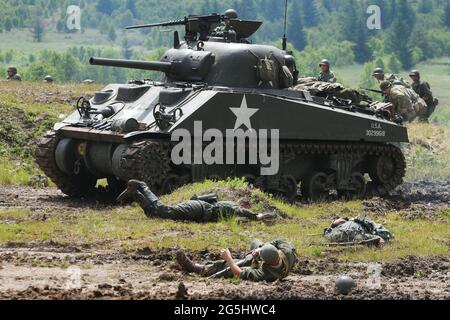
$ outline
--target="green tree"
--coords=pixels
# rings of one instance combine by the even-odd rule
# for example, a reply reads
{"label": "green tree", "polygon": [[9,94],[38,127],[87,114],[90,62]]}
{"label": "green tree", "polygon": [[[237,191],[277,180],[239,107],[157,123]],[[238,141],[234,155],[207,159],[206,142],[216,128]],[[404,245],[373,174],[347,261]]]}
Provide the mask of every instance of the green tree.
{"label": "green tree", "polygon": [[316,4],[316,1],[312,0],[303,0],[302,5],[303,16],[304,26],[308,28],[317,26],[318,22],[318,12]]}
{"label": "green tree", "polygon": [[393,73],[399,73],[401,70],[402,65],[399,59],[393,54],[391,54],[389,58],[388,65],[388,70]]}
{"label": "green tree", "polygon": [[117,38],[117,35],[115,29],[113,25],[110,25],[108,31],[108,39],[114,42]]}
{"label": "green tree", "polygon": [[5,31],[9,32],[9,30],[10,32],[13,26],[12,22],[10,18],[6,18],[4,25]]}
{"label": "green tree", "polygon": [[405,69],[409,69],[412,65],[412,48],[410,39],[412,34],[411,30],[414,30],[415,20],[415,14],[407,0],[397,0],[397,15],[389,31],[387,42],[388,47],[400,60]]}
{"label": "green tree", "polygon": [[446,4],[444,10],[444,23],[447,28],[450,28],[450,1],[448,0],[446,2]]}
{"label": "green tree", "polygon": [[356,43],[354,49],[355,56],[356,62],[360,63],[364,63],[372,59],[370,50],[368,46],[368,37],[366,25],[364,20],[360,20],[359,25],[359,29],[358,33],[356,37]]}
{"label": "green tree", "polygon": [[33,18],[32,28],[32,32],[33,40],[36,42],[42,42],[44,36],[45,30],[43,22],[40,16],[36,15],[34,19]]}
{"label": "green tree", "polygon": [[304,30],[301,12],[300,6],[296,0],[291,7],[289,12],[288,25],[288,37],[296,49],[300,51],[306,47],[306,38]]}

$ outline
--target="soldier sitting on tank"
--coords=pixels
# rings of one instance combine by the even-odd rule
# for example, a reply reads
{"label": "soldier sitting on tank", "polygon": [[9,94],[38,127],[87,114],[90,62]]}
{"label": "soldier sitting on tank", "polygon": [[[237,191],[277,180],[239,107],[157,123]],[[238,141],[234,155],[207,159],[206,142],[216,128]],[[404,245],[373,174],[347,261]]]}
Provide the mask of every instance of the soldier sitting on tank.
{"label": "soldier sitting on tank", "polygon": [[238,13],[233,9],[228,9],[224,14],[224,21],[217,27],[214,30],[210,35],[211,37],[222,38],[226,39],[232,42],[236,42],[237,41],[236,37],[236,33],[231,25],[231,19],[238,19]]}
{"label": "soldier sitting on tank", "polygon": [[223,249],[220,256],[223,260],[212,262],[206,262],[203,264],[196,264],[186,257],[185,252],[179,251],[176,257],[178,262],[184,271],[195,273],[205,277],[228,278],[237,277],[241,279],[256,282],[272,282],[286,278],[294,267],[297,260],[296,250],[292,244],[282,240],[276,240],[265,244],[260,240],[253,240],[251,244],[251,253],[242,260],[238,261],[233,259],[229,249]]}
{"label": "soldier sitting on tank", "polygon": [[394,235],[381,225],[374,222],[367,218],[358,218],[351,219],[345,218],[340,218],[333,222],[331,226],[324,231],[324,238],[330,242],[338,244],[357,244],[378,245],[382,245],[394,238]]}
{"label": "soldier sitting on tank", "polygon": [[330,69],[330,63],[327,59],[323,59],[319,65],[321,69],[321,71],[318,77],[318,81],[333,83],[336,83],[337,80],[334,74]]}
{"label": "soldier sitting on tank", "polygon": [[7,70],[7,80],[10,81],[20,81],[22,80],[18,72],[16,67],[9,67]]}
{"label": "soldier sitting on tank", "polygon": [[159,198],[155,195],[145,183],[135,180],[128,181],[128,188],[116,199],[120,202],[130,198],[136,201],[144,211],[146,216],[150,218],[154,218],[169,219],[177,221],[192,221],[200,223],[217,222],[223,219],[229,219],[235,216],[245,218],[249,220],[263,220],[273,218],[273,214],[257,214],[242,206],[234,202],[223,201],[217,202],[217,196],[194,197],[189,201],[173,206],[168,206],[162,203]]}

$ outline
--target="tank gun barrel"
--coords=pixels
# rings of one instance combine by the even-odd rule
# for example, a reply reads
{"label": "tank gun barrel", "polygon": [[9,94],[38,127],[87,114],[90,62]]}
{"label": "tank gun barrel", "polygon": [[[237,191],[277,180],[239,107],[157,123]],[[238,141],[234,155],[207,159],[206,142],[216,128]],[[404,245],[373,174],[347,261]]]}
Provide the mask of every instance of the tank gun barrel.
{"label": "tank gun barrel", "polygon": [[113,59],[105,59],[101,58],[91,57],[89,61],[91,65],[105,66],[125,68],[135,69],[164,72],[166,73],[171,71],[172,67],[172,63],[168,62],[152,61],[125,60]]}

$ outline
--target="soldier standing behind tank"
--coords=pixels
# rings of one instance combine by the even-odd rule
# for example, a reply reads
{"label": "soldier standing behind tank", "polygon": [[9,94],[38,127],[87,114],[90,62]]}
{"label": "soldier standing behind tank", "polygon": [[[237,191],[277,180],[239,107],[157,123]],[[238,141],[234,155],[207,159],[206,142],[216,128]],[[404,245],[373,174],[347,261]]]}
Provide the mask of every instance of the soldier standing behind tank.
{"label": "soldier standing behind tank", "polygon": [[411,87],[408,83],[404,81],[404,79],[395,74],[385,74],[384,69],[382,68],[376,68],[372,74],[380,84],[384,81],[389,81],[391,84],[396,85],[401,85],[405,87],[409,88]]}
{"label": "soldier standing behind tank", "polygon": [[420,72],[417,70],[412,70],[409,75],[413,81],[412,88],[427,104],[427,113],[420,117],[420,121],[424,122],[428,122],[429,118],[435,110],[436,106],[435,100],[432,93],[431,88],[428,82],[422,81],[421,80]]}
{"label": "soldier standing behind tank", "polygon": [[334,74],[330,69],[330,63],[327,59],[323,59],[319,65],[321,69],[321,71],[318,78],[318,81],[324,82],[335,83],[337,82],[337,80]]}
{"label": "soldier standing behind tank", "polygon": [[22,80],[18,72],[16,67],[9,67],[7,70],[7,80],[10,81],[20,81]]}

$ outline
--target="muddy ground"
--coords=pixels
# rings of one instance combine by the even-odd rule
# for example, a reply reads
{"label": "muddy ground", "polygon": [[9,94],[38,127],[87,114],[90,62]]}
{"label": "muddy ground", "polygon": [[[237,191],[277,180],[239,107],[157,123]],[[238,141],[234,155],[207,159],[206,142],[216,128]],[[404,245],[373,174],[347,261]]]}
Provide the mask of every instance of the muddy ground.
{"label": "muddy ground", "polygon": [[[226,280],[208,280],[184,274],[174,263],[175,247],[156,252],[144,247],[132,254],[93,248],[57,245],[49,242],[25,245],[10,244],[0,247],[0,299],[212,299],[416,299],[450,299],[450,257],[432,257],[420,258],[412,256],[389,263],[353,263],[343,262],[331,257],[311,260],[302,258],[293,272],[287,279],[271,284],[236,283]],[[401,210],[406,218],[415,219],[419,218],[434,219],[437,211],[447,209],[450,202],[450,182],[438,183],[423,183],[405,184],[389,199],[372,199],[364,201],[364,211],[377,215],[383,215],[388,212]],[[27,208],[38,214],[50,211],[75,213],[88,208],[103,211],[110,209],[111,205],[91,200],[75,200],[65,197],[56,189],[36,189],[20,187],[1,187],[0,192],[0,210],[11,208]],[[333,284],[337,277],[344,274],[352,276],[357,281],[357,288],[347,297],[336,293]],[[200,260],[217,259],[217,254],[205,251],[189,253],[194,258]]]}

